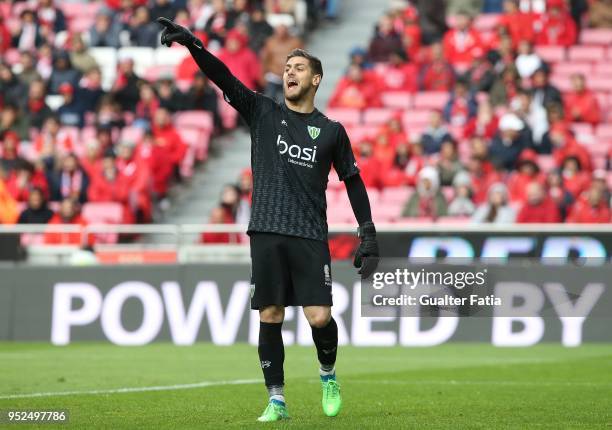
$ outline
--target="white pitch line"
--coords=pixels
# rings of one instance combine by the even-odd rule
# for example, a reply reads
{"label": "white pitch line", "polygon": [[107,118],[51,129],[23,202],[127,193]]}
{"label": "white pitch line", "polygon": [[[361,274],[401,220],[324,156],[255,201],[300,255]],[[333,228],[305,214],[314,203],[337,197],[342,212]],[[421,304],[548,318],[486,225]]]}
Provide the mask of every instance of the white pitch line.
{"label": "white pitch line", "polygon": [[192,389],[206,387],[230,385],[237,385],[261,383],[264,381],[258,379],[243,379],[239,380],[215,381],[205,381],[197,383],[169,385],[165,386],[133,387],[127,387],[112,389],[90,390],[61,391],[59,392],[44,392],[6,395],[0,395],[0,400],[27,398],[50,397],[59,396],[82,395],[116,394],[125,393],[146,392],[161,391],[166,391]]}
{"label": "white pitch line", "polygon": [[393,385],[447,385],[451,386],[456,385],[491,385],[514,386],[546,386],[550,387],[561,386],[566,386],[570,387],[574,386],[593,387],[612,387],[612,384],[604,383],[581,381],[543,381],[541,382],[490,380],[477,381],[473,380],[357,380],[349,382],[352,384],[370,384]]}

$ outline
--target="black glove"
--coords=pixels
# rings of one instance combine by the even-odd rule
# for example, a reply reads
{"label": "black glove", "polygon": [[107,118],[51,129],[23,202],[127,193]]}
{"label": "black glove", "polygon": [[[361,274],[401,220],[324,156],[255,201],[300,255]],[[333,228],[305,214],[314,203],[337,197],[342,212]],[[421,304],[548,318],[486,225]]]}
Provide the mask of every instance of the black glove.
{"label": "black glove", "polygon": [[170,20],[164,17],[160,17],[156,19],[158,23],[165,27],[161,35],[161,43],[169,47],[175,42],[187,47],[194,46],[202,50],[202,42],[187,28],[177,24]]}
{"label": "black glove", "polygon": [[369,221],[360,225],[358,231],[358,235],[361,240],[360,245],[355,255],[354,262],[353,261],[354,267],[359,268],[358,272],[363,280],[369,278],[376,269],[379,261],[379,253],[378,244],[376,238],[376,231],[373,222]]}

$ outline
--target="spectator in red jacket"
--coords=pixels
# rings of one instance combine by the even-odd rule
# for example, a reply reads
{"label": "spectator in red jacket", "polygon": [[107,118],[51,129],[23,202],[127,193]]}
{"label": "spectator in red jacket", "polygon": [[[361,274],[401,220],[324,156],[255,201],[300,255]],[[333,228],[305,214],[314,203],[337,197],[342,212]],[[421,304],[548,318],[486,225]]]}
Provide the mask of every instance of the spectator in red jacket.
{"label": "spectator in red jacket", "polygon": [[381,170],[379,166],[379,161],[373,156],[374,152],[374,145],[370,139],[364,139],[359,145],[359,151],[356,155],[356,160],[359,167],[361,176],[366,187],[380,187],[380,180]]}
{"label": "spectator in red jacket", "polygon": [[482,43],[478,32],[471,27],[472,21],[469,15],[465,13],[460,13],[456,16],[456,20],[454,28],[446,33],[443,40],[444,50],[445,55],[451,64],[456,65],[460,63],[464,63],[471,64],[475,57],[477,50],[482,48]]}
{"label": "spectator in red jacket", "polygon": [[534,21],[535,37],[535,43],[538,45],[555,45],[567,47],[576,43],[577,37],[577,30],[576,25],[571,16],[565,9],[564,0],[547,0],[547,11]]}
{"label": "spectator in red jacket", "polygon": [[572,133],[565,125],[559,125],[552,127],[548,135],[551,142],[553,157],[557,166],[561,167],[564,160],[570,156],[575,157],[579,160],[582,170],[588,171],[592,171],[592,163],[590,154],[586,148],[577,142]]}
{"label": "spectator in red jacket", "polygon": [[179,167],[185,156],[187,151],[187,144],[185,144],[172,122],[170,114],[168,110],[164,108],[158,108],[155,113],[153,123],[152,131],[155,138],[155,143],[163,148],[166,157],[172,162],[175,173],[177,177],[180,175]]}
{"label": "spectator in red jacket", "polygon": [[490,102],[487,100],[483,100],[478,105],[476,116],[470,119],[465,126],[463,130],[463,137],[469,139],[476,136],[484,137],[491,140],[498,130],[498,125],[499,121],[494,112]]}
{"label": "spectator in red jacket", "polygon": [[455,81],[455,73],[451,64],[447,61],[441,44],[435,43],[430,46],[429,58],[425,63],[421,69],[419,77],[419,86],[422,91],[450,91]]}
{"label": "spectator in red jacket", "polygon": [[34,165],[24,160],[20,160],[14,173],[9,178],[6,185],[8,190],[14,199],[21,202],[27,202],[30,194],[33,189],[39,189],[44,195],[47,199],[49,195],[49,189],[46,176],[45,177],[44,171],[35,169]]}
{"label": "spectator in red jacket", "polygon": [[0,54],[4,54],[11,46],[12,38],[8,27],[4,21],[4,17],[0,14]]}
{"label": "spectator in red jacket", "polygon": [[586,88],[584,75],[580,74],[573,74],[571,80],[573,90],[564,94],[565,111],[568,117],[574,122],[587,122],[595,125],[599,123],[601,119],[600,107],[596,95],[590,90]]}
{"label": "spectator in red jacket", "polygon": [[416,92],[417,90],[417,69],[415,64],[407,62],[406,55],[403,50],[399,50],[390,54],[388,66],[381,70],[381,80],[384,85],[384,90],[390,90]]}
{"label": "spectator in red jacket", "polygon": [[405,170],[410,160],[410,148],[407,143],[403,143],[396,146],[392,166],[391,168],[380,172],[382,187],[393,187],[405,185],[407,181]]}
{"label": "spectator in red jacket", "polygon": [[566,221],[570,223],[607,223],[611,222],[611,214],[609,205],[605,198],[604,194],[598,186],[592,185],[584,197],[580,198],[573,206],[568,216]]}
{"label": "spectator in red jacket", "polygon": [[[201,243],[208,244],[220,244],[239,243],[239,237],[236,233],[220,232],[205,232],[201,234]],[[234,224],[234,220],[230,217],[228,217],[226,211],[220,207],[215,207],[211,212],[209,220],[209,224]]]}
{"label": "spectator in red jacket", "polygon": [[403,45],[408,58],[411,61],[416,61],[418,58],[421,46],[421,28],[418,22],[419,18],[417,9],[413,6],[409,6],[405,8],[402,15],[403,19],[402,40]]}
{"label": "spectator in red jacket", "polygon": [[248,46],[247,37],[237,30],[232,30],[228,32],[225,42],[225,45],[218,54],[218,58],[225,63],[233,74],[250,89],[255,90],[262,86],[262,72],[260,63],[258,58]]}
{"label": "spectator in red jacket", "polygon": [[[78,225],[82,227],[87,226],[79,211],[78,203],[74,200],[70,198],[67,198],[62,200],[59,211],[54,215],[48,223],[48,225]],[[48,230],[44,235],[44,243],[50,245],[75,245],[79,246],[83,245],[81,232],[62,232]]]}
{"label": "spectator in red jacket", "polygon": [[109,155],[103,158],[99,169],[92,178],[90,186],[88,190],[88,197],[90,202],[115,202],[123,205],[123,223],[130,224],[135,221],[129,208],[129,202],[130,192],[128,178],[123,175],[117,168],[114,156]]}
{"label": "spectator in red jacket", "polygon": [[545,185],[546,178],[542,173],[537,163],[537,155],[533,149],[524,149],[520,155],[517,164],[517,171],[511,173],[508,183],[508,187],[511,201],[526,201],[526,187],[532,182],[537,182]]}
{"label": "spectator in red jacket", "polygon": [[562,175],[564,188],[568,190],[576,200],[590,185],[591,181],[591,176],[589,173],[582,170],[580,162],[578,158],[574,156],[568,156],[563,161],[561,168],[561,173]]}
{"label": "spectator in red jacket", "polygon": [[554,201],[547,196],[543,185],[537,182],[532,182],[527,187],[526,194],[527,200],[520,210],[516,219],[517,223],[557,223],[561,221],[559,211]]}
{"label": "spectator in red jacket", "polygon": [[341,79],[336,88],[329,102],[329,107],[335,107],[363,109],[369,107],[378,107],[383,106],[380,97],[380,85],[376,76],[370,73],[364,73],[364,71],[359,65],[350,65],[346,76]]}
{"label": "spectator in red jacket", "polygon": [[472,155],[467,163],[468,171],[472,179],[473,200],[475,204],[480,204],[486,201],[488,191],[491,185],[497,182],[502,182],[501,176],[494,168],[492,164],[479,156],[475,155]]}
{"label": "spectator in red jacket", "polygon": [[505,29],[511,38],[515,49],[522,40],[532,41],[534,37],[533,26],[533,15],[528,12],[524,12],[519,9],[519,0],[505,0],[503,3],[504,13],[500,18],[499,25]]}
{"label": "spectator in red jacket", "polygon": [[126,178],[127,186],[130,191],[129,204],[130,202],[130,210],[135,216],[137,223],[150,222],[152,213],[151,188],[155,191],[155,187],[150,187],[151,177],[151,171],[158,172],[152,168],[160,169],[151,162],[151,152],[149,147],[144,143],[139,144],[137,154],[135,143],[124,141],[117,144],[117,155],[116,164],[119,174]]}

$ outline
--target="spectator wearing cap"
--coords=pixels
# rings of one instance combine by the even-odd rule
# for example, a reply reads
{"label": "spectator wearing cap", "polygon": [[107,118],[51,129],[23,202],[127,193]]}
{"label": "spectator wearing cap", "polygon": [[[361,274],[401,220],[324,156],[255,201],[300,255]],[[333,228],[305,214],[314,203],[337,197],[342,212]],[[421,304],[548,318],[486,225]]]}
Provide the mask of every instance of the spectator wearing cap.
{"label": "spectator wearing cap", "polygon": [[96,16],[93,27],[89,31],[89,43],[91,47],[107,47],[120,48],[120,35],[122,28],[121,23],[113,17],[113,13],[108,9],[102,8]]}
{"label": "spectator wearing cap", "polygon": [[249,48],[254,52],[260,52],[266,41],[274,32],[273,27],[267,22],[264,10],[260,5],[256,5],[251,12],[247,27],[249,44]]}
{"label": "spectator wearing cap", "polygon": [[40,129],[46,119],[53,114],[50,108],[46,103],[45,98],[46,95],[45,84],[42,80],[34,80],[31,84],[28,91],[28,96],[25,102],[23,109],[24,114],[30,119],[30,126]]}
{"label": "spectator wearing cap", "polygon": [[472,215],[476,209],[472,199],[472,182],[468,173],[464,171],[460,171],[455,176],[452,182],[452,184],[454,191],[454,196],[448,207],[448,215],[450,216],[467,217]]}
{"label": "spectator wearing cap", "polygon": [[33,188],[28,195],[27,203],[27,207],[21,212],[17,221],[18,224],[46,224],[50,221],[54,214],[52,210],[48,208],[48,203],[44,192],[38,188]]}
{"label": "spectator wearing cap", "polygon": [[502,182],[497,182],[490,186],[487,193],[487,201],[478,206],[472,217],[472,222],[477,223],[487,223],[502,224],[513,223],[516,217],[516,213],[513,207],[509,205],[508,192],[507,187]]}
{"label": "spectator wearing cap", "polygon": [[546,178],[542,173],[537,163],[537,155],[535,151],[531,149],[524,149],[520,155],[517,164],[517,170],[511,173],[508,182],[510,200],[515,201],[525,201],[526,197],[525,191],[528,184],[532,182],[538,182],[544,184]]}
{"label": "spectator wearing cap", "polygon": [[37,170],[33,164],[25,160],[19,160],[13,174],[10,175],[7,184],[7,188],[15,200],[22,202],[27,201],[30,193],[34,188],[39,189],[47,196],[49,192],[47,180],[43,170]]}
{"label": "spectator wearing cap", "polygon": [[403,50],[402,42],[400,36],[395,32],[391,18],[387,15],[383,15],[379,20],[373,37],[370,42],[368,52],[368,58],[374,62],[387,62],[391,53]]}
{"label": "spectator wearing cap", "polygon": [[12,45],[21,51],[27,51],[34,50],[42,45],[45,39],[43,34],[44,30],[40,26],[34,12],[30,9],[26,9],[21,12],[18,27],[12,38]]}
{"label": "spectator wearing cap", "polygon": [[370,73],[365,73],[361,67],[355,64],[350,65],[347,73],[340,81],[337,85],[329,101],[329,107],[348,108],[364,109],[368,107],[378,107],[383,106],[380,97],[380,83],[377,77]]}
{"label": "spectator wearing cap", "polygon": [[439,217],[447,215],[447,203],[440,189],[438,170],[431,166],[426,166],[419,172],[416,186],[416,190],[411,196],[404,207],[401,217],[422,217],[435,219]]}
{"label": "spectator wearing cap", "polygon": [[444,55],[443,48],[440,43],[433,43],[429,49],[429,58],[425,60],[419,75],[419,88],[423,91],[450,91],[455,81],[455,73],[451,64],[446,59]]}
{"label": "spectator wearing cap", "polygon": [[585,196],[581,197],[573,206],[565,222],[574,223],[608,223],[612,221],[611,217],[611,213],[608,201],[605,199],[605,195],[599,187],[593,184],[587,191]]}
{"label": "spectator wearing cap", "polygon": [[90,54],[81,34],[75,32],[70,39],[70,45],[69,52],[70,60],[74,68],[85,74],[90,70],[99,67],[94,57]]}
{"label": "spectator wearing cap", "polygon": [[564,94],[564,99],[565,111],[572,122],[587,122],[595,125],[599,123],[601,119],[601,114],[598,100],[595,94],[586,87],[584,74],[575,74],[571,76],[572,91]]}
{"label": "spectator wearing cap", "polygon": [[419,20],[418,11],[414,6],[410,5],[402,11],[402,30],[401,34],[402,42],[407,57],[410,61],[414,61],[418,59],[421,48],[421,28],[418,22]]}
{"label": "spectator wearing cap", "polygon": [[535,71],[542,66],[543,63],[541,58],[535,53],[533,44],[527,40],[520,40],[518,43],[518,54],[515,60],[515,66],[521,78],[526,79],[532,76]]}
{"label": "spectator wearing cap", "polygon": [[0,224],[13,224],[17,222],[19,215],[19,211],[17,203],[8,191],[3,180],[0,177]]}
{"label": "spectator wearing cap", "polygon": [[0,62],[0,100],[4,106],[11,104],[18,105],[27,89],[27,85],[19,80],[8,65]]}
{"label": "spectator wearing cap", "polygon": [[557,223],[561,221],[559,210],[554,201],[546,194],[544,186],[537,182],[533,182],[527,185],[526,194],[526,201],[520,209],[516,219],[517,223]]}
{"label": "spectator wearing cap", "polygon": [[[70,198],[66,198],[61,201],[59,210],[50,220],[48,225],[77,225],[83,228],[87,225],[85,220],[80,213],[80,207],[77,201]],[[83,245],[82,240],[81,232],[70,232],[54,231],[50,229],[44,233],[44,243],[48,245],[74,245],[79,246]]]}
{"label": "spectator wearing cap", "polygon": [[128,57],[120,58],[118,70],[118,75],[111,92],[114,94],[114,98],[119,104],[122,111],[134,111],[139,100],[139,87],[146,82],[134,72],[134,60]]}
{"label": "spectator wearing cap", "polygon": [[61,159],[59,168],[48,173],[48,179],[50,187],[51,201],[61,201],[64,199],[73,199],[78,202],[83,203],[87,201],[87,189],[89,185],[89,178],[85,172],[81,167],[75,154],[69,153]]}
{"label": "spectator wearing cap", "polygon": [[71,85],[74,89],[78,84],[82,74],[76,69],[72,67],[68,53],[62,50],[61,52],[57,53],[54,62],[53,70],[49,79],[48,90],[50,94],[59,94],[59,89],[62,84],[67,83]]}
{"label": "spectator wearing cap", "polygon": [[0,134],[1,151],[0,154],[0,170],[9,175],[16,169],[22,160],[19,154],[19,149],[20,143],[19,136],[13,131],[8,130]]}
{"label": "spectator wearing cap", "polygon": [[491,103],[494,107],[501,106],[507,106],[510,102],[518,93],[520,86],[520,77],[514,64],[508,64],[498,77],[493,82],[490,93],[490,99]]}
{"label": "spectator wearing cap", "polygon": [[460,78],[455,84],[453,92],[451,92],[450,97],[444,109],[444,120],[454,126],[465,126],[469,121],[476,116],[477,104],[474,94],[470,91],[468,83],[464,80]]}
{"label": "spectator wearing cap", "polygon": [[538,17],[534,22],[535,36],[535,43],[538,45],[552,45],[569,47],[577,42],[577,30],[576,25],[571,16],[566,9],[564,0],[547,0],[547,10]]}
{"label": "spectator wearing cap", "polygon": [[518,116],[512,113],[507,113],[501,117],[499,125],[499,131],[492,140],[489,150],[491,160],[496,167],[507,170],[513,170],[521,152],[525,149],[531,147],[531,136],[529,130]]}
{"label": "spectator wearing cap", "polygon": [[77,92],[75,95],[75,89],[70,83],[66,82],[61,84],[58,90],[59,94],[63,97],[63,103],[58,110],[57,113],[61,124],[65,126],[71,126],[81,128],[84,126],[84,114],[87,109],[87,105]]}
{"label": "spectator wearing cap", "polygon": [[584,171],[578,158],[574,156],[569,156],[564,159],[560,169],[564,188],[570,192],[576,200],[590,185],[591,181],[591,177],[590,173]]}
{"label": "spectator wearing cap", "polygon": [[254,90],[258,89],[262,84],[262,72],[260,63],[254,52],[250,50],[247,44],[247,38],[236,29],[228,31],[224,46],[218,54],[218,58],[225,63],[232,73],[248,88]]}
{"label": "spectator wearing cap", "polygon": [[429,123],[427,127],[424,131],[421,137],[421,141],[425,153],[429,155],[434,154],[439,152],[442,144],[445,140],[453,140],[446,126],[444,125],[442,112],[438,110],[435,110],[430,113]]}
{"label": "spectator wearing cap", "polygon": [[504,13],[500,16],[499,25],[500,27],[504,28],[512,40],[514,47],[518,47],[522,41],[526,41],[530,42],[534,40],[533,22],[534,18],[532,12],[522,12],[519,6],[519,0],[503,0],[503,7]]}
{"label": "spectator wearing cap", "polygon": [[589,9],[588,20],[591,28],[601,28],[608,29],[612,28],[612,0],[597,0],[589,3]]}
{"label": "spectator wearing cap", "polygon": [[301,39],[290,34],[287,26],[280,24],[274,28],[274,34],[267,39],[261,52],[261,59],[264,76],[266,83],[265,94],[274,99],[280,102],[284,101],[282,79],[287,56],[292,50],[303,47],[303,43]]}
{"label": "spectator wearing cap", "polygon": [[380,76],[386,90],[393,91],[402,91],[417,92],[417,76],[418,72],[415,64],[407,62],[407,58],[404,50],[399,50],[390,54],[388,66],[383,71],[382,75]]}
{"label": "spectator wearing cap", "polygon": [[475,54],[477,50],[482,49],[482,42],[477,31],[472,28],[472,20],[470,16],[467,12],[463,11],[455,16],[455,24],[453,28],[444,35],[443,43],[445,55],[451,64],[456,65],[461,63],[466,64],[470,64],[474,59]]}
{"label": "spectator wearing cap", "polygon": [[[135,9],[133,16],[129,20],[127,30],[129,33],[130,44],[134,46],[139,46],[156,48],[158,45],[159,26],[150,19],[149,10],[146,6],[140,6]],[[158,13],[155,7],[150,11],[153,13]],[[171,19],[168,15],[160,15]]]}

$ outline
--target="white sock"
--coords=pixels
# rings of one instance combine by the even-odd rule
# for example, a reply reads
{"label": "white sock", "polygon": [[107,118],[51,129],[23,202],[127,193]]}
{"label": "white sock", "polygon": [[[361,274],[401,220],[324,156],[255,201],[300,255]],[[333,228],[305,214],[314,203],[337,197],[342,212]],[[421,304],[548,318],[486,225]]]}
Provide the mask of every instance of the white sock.
{"label": "white sock", "polygon": [[270,395],[270,400],[274,400],[282,402],[283,404],[285,403],[285,399],[283,395],[272,395],[271,397]]}
{"label": "white sock", "polygon": [[331,370],[327,371],[320,368],[319,371],[320,376],[330,376],[335,374],[335,365]]}

